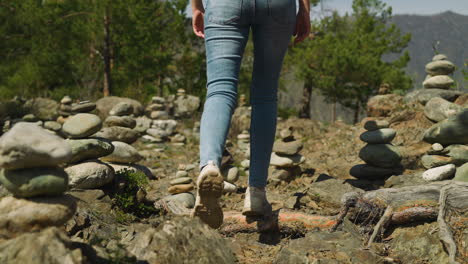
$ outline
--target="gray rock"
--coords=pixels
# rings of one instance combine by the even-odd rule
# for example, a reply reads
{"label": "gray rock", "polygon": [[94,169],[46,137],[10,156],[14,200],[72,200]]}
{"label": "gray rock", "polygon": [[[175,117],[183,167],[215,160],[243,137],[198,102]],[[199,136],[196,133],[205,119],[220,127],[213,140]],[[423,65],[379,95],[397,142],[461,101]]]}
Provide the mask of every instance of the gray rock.
{"label": "gray rock", "polygon": [[437,143],[433,143],[435,144],[432,144],[431,149],[429,154],[433,154],[442,152],[444,148],[441,144]]}
{"label": "gray rock", "polygon": [[138,117],[134,120],[136,121],[136,125],[134,129],[136,131],[142,134],[147,132],[146,131],[151,127],[152,121],[152,120],[145,116],[140,116],[142,117]]}
{"label": "gray rock", "polygon": [[125,102],[131,104],[133,108],[132,114],[135,116],[140,116],[144,113],[144,109],[141,103],[136,100],[128,98],[112,96],[108,96],[102,98],[97,101],[96,100],[97,110],[99,112],[99,116],[104,119],[107,117],[111,109],[117,104],[121,102]]}
{"label": "gray rock", "polygon": [[153,96],[155,97],[152,97],[152,103],[155,104],[164,104],[166,103],[166,99],[162,97],[157,96]]}
{"label": "gray rock", "polygon": [[164,138],[168,137],[174,133],[177,125],[177,121],[173,120],[153,120],[152,124],[152,128],[148,129],[146,133],[154,137],[158,138]]}
{"label": "gray rock", "polygon": [[121,141],[130,144],[135,142],[139,138],[140,134],[136,131],[132,129],[124,127],[105,127],[95,134],[94,133],[94,137],[98,137],[106,139],[113,141]]}
{"label": "gray rock", "polygon": [[22,117],[22,118],[24,122],[35,122],[39,121],[39,117],[38,119],[34,114],[27,114]]}
{"label": "gray rock", "polygon": [[178,178],[183,178],[188,177],[188,172],[184,170],[179,170],[178,172],[177,170],[175,177]]}
{"label": "gray rock", "polygon": [[184,95],[186,96],[179,96],[174,102],[174,114],[177,116],[188,116],[197,111],[200,106],[200,98],[196,96],[188,95]]}
{"label": "gray rock", "polygon": [[55,132],[59,132],[61,130],[62,126],[61,124],[55,121],[45,121],[44,124],[44,128],[48,129]]}
{"label": "gray rock", "polygon": [[109,127],[117,126],[130,128],[131,129],[135,128],[137,123],[136,123],[135,119],[129,116],[108,116],[104,122],[104,126]]}
{"label": "gray rock", "polygon": [[453,177],[456,171],[456,167],[452,164],[447,164],[449,165],[446,165],[430,169],[424,172],[422,176],[424,180],[429,181],[439,181],[447,179]]}
{"label": "gray rock", "polygon": [[180,177],[176,178],[174,180],[170,181],[170,185],[174,185],[185,184],[191,183],[193,180],[189,177]]}
{"label": "gray rock", "polygon": [[367,144],[359,153],[359,157],[363,160],[368,164],[378,167],[388,168],[392,168],[399,167],[402,157],[397,147],[389,144]]}
{"label": "gray rock", "polygon": [[41,197],[26,199],[21,199],[13,197],[6,197],[0,200],[0,237],[11,237],[26,232],[31,232],[40,230],[40,229],[52,226],[61,226],[71,219],[76,210],[76,203],[74,199],[66,194],[62,196],[50,197]]}
{"label": "gray rock", "polygon": [[444,156],[436,155],[424,155],[421,159],[421,161],[423,165],[426,169],[429,169],[445,165],[452,163],[452,158]]}
{"label": "gray rock", "polygon": [[442,54],[438,54],[434,56],[432,60],[433,61],[447,60],[448,59],[446,55]]}
{"label": "gray rock", "polygon": [[24,108],[27,113],[29,113],[33,114],[38,118],[41,120],[55,120],[58,116],[59,103],[51,99],[45,98],[36,98],[29,100],[24,104]]}
{"label": "gray rock", "polygon": [[440,75],[438,76],[434,76],[427,79],[423,82],[424,89],[425,88],[429,89],[431,88],[444,89],[448,89],[453,86],[455,82],[454,81],[452,78],[446,75]]}
{"label": "gray rock", "polygon": [[457,168],[455,176],[453,179],[453,180],[460,181],[468,182],[468,163],[466,163],[458,168]]}
{"label": "gray rock", "polygon": [[52,134],[46,130],[34,124],[21,122],[13,126],[13,128],[3,135],[0,139],[0,167],[11,169],[15,169],[37,167],[48,167],[55,166],[61,163],[67,162],[71,157],[71,149],[64,139]]}
{"label": "gray rock", "polygon": [[152,111],[150,114],[150,118],[152,119],[156,119],[165,120],[169,119],[169,114],[165,111]]}
{"label": "gray rock", "polygon": [[67,105],[72,103],[72,99],[71,97],[67,95],[68,96],[64,96],[61,100],[60,103],[63,104]]}
{"label": "gray rock", "polygon": [[384,144],[389,143],[394,139],[396,135],[396,131],[394,129],[388,128],[385,128],[376,130],[372,131],[369,131],[365,132],[360,135],[360,139],[365,142],[372,144]]}
{"label": "gray rock", "polygon": [[281,155],[294,155],[298,153],[303,148],[303,144],[302,141],[298,140],[286,142],[279,140],[274,143],[273,148],[273,152],[274,152]]}
{"label": "gray rock", "polygon": [[65,192],[68,188],[68,175],[62,168],[30,168],[28,169],[24,169],[8,170],[2,169],[0,173],[0,183],[10,192],[17,197],[30,197],[46,195],[52,196],[55,195],[59,195]]}
{"label": "gray rock", "polygon": [[153,143],[160,143],[164,142],[164,139],[158,138],[152,137],[154,136],[147,135],[143,135],[141,138],[143,141]]}
{"label": "gray rock", "polygon": [[165,110],[165,105],[160,103],[151,103],[153,104],[148,105],[145,110],[147,112],[157,111],[161,110]]}
{"label": "gray rock", "polygon": [[460,145],[454,144],[456,145],[451,145],[444,149],[444,154],[448,156],[452,159],[452,163],[456,165],[456,166],[460,166],[468,162],[468,146],[466,145]]}
{"label": "gray rock", "polygon": [[427,73],[433,76],[440,75],[448,75],[454,72],[455,68],[454,64],[447,60],[440,60],[438,61],[434,61],[427,64],[425,68],[426,72]]}
{"label": "gray rock", "polygon": [[165,202],[174,202],[182,204],[185,208],[193,208],[195,204],[195,196],[191,193],[187,192],[189,193],[181,193],[173,195],[170,195],[163,198]]}
{"label": "gray rock", "polygon": [[96,109],[96,104],[92,102],[86,101],[75,104],[74,103],[71,107],[71,112],[75,114],[82,113],[88,113]]}
{"label": "gray rock", "polygon": [[372,131],[380,129],[387,128],[390,126],[389,122],[386,120],[369,120],[364,124],[364,128],[369,131]]}
{"label": "gray rock", "polygon": [[458,144],[468,144],[468,108],[458,114],[440,122],[434,125],[425,132],[424,137],[424,141],[431,143],[439,143],[443,145]]}
{"label": "gray rock", "polygon": [[71,117],[67,119],[63,125],[62,130],[68,137],[73,138],[84,138],[89,136],[95,133],[100,130],[102,126],[102,122],[100,118],[96,115],[87,113],[81,113]]}
{"label": "gray rock", "polygon": [[305,159],[302,155],[298,154],[290,156],[285,156],[277,155],[276,153],[272,152],[270,161],[270,165],[281,167],[291,167],[296,166],[304,162],[306,160]]}
{"label": "gray rock", "polygon": [[75,140],[67,140],[67,142],[70,146],[72,150],[72,157],[68,163],[77,163],[86,160],[92,159],[96,159],[111,154],[114,150],[114,146],[109,142],[99,139],[79,139]]}
{"label": "gray rock", "polygon": [[377,167],[365,164],[362,164],[354,166],[350,169],[350,175],[351,175],[359,179],[379,179],[387,177],[394,175],[399,175],[405,170],[401,167],[391,168],[385,168]]}
{"label": "gray rock", "polygon": [[455,115],[462,111],[463,109],[462,107],[456,104],[450,102],[444,99],[439,97],[435,97],[428,101],[424,108],[424,112],[427,118],[428,118],[433,121],[438,122],[439,122],[446,119],[451,116]]}
{"label": "gray rock", "polygon": [[130,163],[135,163],[139,161],[143,158],[134,147],[126,143],[118,141],[113,141],[112,144],[114,146],[114,150],[110,155],[100,158],[101,160],[109,162],[122,163],[126,164],[127,163],[132,164]]}
{"label": "gray rock", "polygon": [[269,178],[273,181],[282,181],[289,182],[300,176],[301,172],[301,168],[298,166],[292,166],[294,167],[284,168],[274,168],[271,174],[271,178]]}
{"label": "gray rock", "polygon": [[86,189],[94,189],[105,185],[113,181],[114,177],[114,170],[109,166],[104,163],[97,161],[89,161],[82,163],[65,168],[65,172],[69,175],[69,186],[73,188]]}
{"label": "gray rock", "polygon": [[418,102],[424,105],[431,99],[435,97],[440,97],[448,101],[452,102],[456,100],[459,96],[463,94],[463,92],[461,91],[450,90],[440,89],[419,89],[409,93],[404,97],[404,101],[408,103],[414,102]]}
{"label": "gray rock", "polygon": [[240,164],[241,166],[241,167],[245,168],[249,168],[250,166],[250,160],[246,159],[244,160],[242,160]]}
{"label": "gray rock", "polygon": [[133,114],[133,107],[130,103],[126,102],[120,102],[113,106],[109,113],[110,116],[125,116]]}
{"label": "gray rock", "polygon": [[236,167],[232,167],[227,169],[226,177],[226,181],[230,183],[235,183],[239,178],[239,169]]}

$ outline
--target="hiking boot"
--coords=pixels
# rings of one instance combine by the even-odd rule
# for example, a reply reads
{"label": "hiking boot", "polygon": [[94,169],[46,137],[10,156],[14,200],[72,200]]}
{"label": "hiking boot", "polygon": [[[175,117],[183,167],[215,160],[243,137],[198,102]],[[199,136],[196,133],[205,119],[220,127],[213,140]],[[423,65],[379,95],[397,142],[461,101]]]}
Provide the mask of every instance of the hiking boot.
{"label": "hiking boot", "polygon": [[199,175],[197,181],[197,188],[195,205],[191,213],[191,217],[197,216],[204,222],[214,229],[220,227],[223,221],[223,213],[219,203],[219,198],[221,197],[223,190],[223,178],[218,167],[214,163],[213,161],[208,161],[208,165],[204,166]]}
{"label": "hiking boot", "polygon": [[260,217],[271,213],[272,208],[266,197],[266,192],[265,188],[261,188],[249,186],[246,191],[244,206],[242,213],[243,215],[251,217]]}

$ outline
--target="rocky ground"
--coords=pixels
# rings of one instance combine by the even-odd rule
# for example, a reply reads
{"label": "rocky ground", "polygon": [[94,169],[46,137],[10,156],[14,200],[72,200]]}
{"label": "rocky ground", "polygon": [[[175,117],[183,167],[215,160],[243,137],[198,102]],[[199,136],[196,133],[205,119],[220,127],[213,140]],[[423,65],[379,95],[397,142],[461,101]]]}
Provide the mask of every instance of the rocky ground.
{"label": "rocky ground", "polygon": [[[194,204],[194,184],[198,173],[199,99],[187,95],[181,90],[178,95],[168,98],[155,97],[146,107],[132,99],[112,97],[104,98],[96,102],[75,102],[66,96],[60,103],[41,98],[26,102],[12,101],[8,105],[27,106],[19,119],[9,112],[3,117],[4,133],[0,140],[0,231],[0,263],[457,263],[468,263],[468,207],[466,203],[468,195],[468,137],[467,94],[443,90],[439,94],[433,89],[404,97],[391,94],[375,96],[368,103],[369,117],[354,126],[338,122],[326,124],[307,119],[289,118],[278,122],[277,137],[271,162],[268,193],[279,227],[257,232],[264,222],[247,223],[240,214],[247,182],[249,161],[248,141],[249,107],[241,103],[234,116],[222,168],[227,181],[237,185],[237,190],[224,194],[221,199],[226,222],[216,231],[185,215]],[[447,199],[448,210],[445,219],[449,225],[456,250],[455,258],[451,259],[449,244],[440,242],[441,222],[437,218],[442,190],[440,186],[455,183]],[[391,208],[390,220],[369,244],[370,236]],[[337,226],[345,204],[353,205],[341,224]],[[373,192],[383,191],[384,196],[373,196]],[[433,189],[418,192],[421,187]],[[386,194],[387,189],[397,195]]]}

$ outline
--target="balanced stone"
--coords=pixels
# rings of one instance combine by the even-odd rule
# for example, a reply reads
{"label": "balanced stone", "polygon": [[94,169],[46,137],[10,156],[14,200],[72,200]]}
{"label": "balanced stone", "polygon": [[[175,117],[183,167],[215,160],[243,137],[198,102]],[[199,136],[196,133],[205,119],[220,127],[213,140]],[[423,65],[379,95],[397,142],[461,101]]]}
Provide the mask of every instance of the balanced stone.
{"label": "balanced stone", "polygon": [[447,179],[451,177],[455,174],[456,169],[455,165],[451,164],[447,164],[449,165],[446,165],[430,169],[424,172],[422,176],[424,180],[431,181],[438,181]]}
{"label": "balanced stone", "polygon": [[164,104],[158,103],[155,103],[151,104],[146,107],[146,111],[149,112],[161,110],[164,110],[165,108]]}
{"label": "balanced stone", "polygon": [[65,192],[68,187],[68,175],[62,168],[31,168],[27,169],[7,170],[3,169],[0,173],[0,181],[4,187],[17,197],[30,197],[46,195],[59,195]]}
{"label": "balanced stone", "polygon": [[93,136],[103,138],[113,141],[121,141],[129,144],[133,143],[139,138],[140,134],[136,131],[132,129],[125,127],[119,127],[115,126],[117,127],[106,127],[102,129]]}
{"label": "balanced stone", "polygon": [[171,139],[171,142],[178,143],[184,143],[186,141],[186,137],[184,135],[180,134],[178,134],[174,135]]}
{"label": "balanced stone", "polygon": [[186,193],[181,193],[173,195],[165,196],[167,197],[163,198],[166,202],[173,201],[180,203],[185,207],[188,208],[193,208],[195,204],[195,198],[193,194],[188,192],[184,192]]}
{"label": "balanced stone", "polygon": [[152,97],[152,103],[155,104],[165,104],[166,101],[165,98],[157,96],[153,96],[155,97]]}
{"label": "balanced stone", "polygon": [[170,185],[177,185],[184,184],[188,184],[192,182],[192,179],[189,177],[181,177],[179,178],[175,178],[174,180],[170,181]]}
{"label": "balanced stone", "polygon": [[0,167],[11,169],[15,169],[37,167],[52,167],[62,163],[66,162],[70,159],[72,154],[71,149],[64,139],[52,134],[46,130],[34,124],[21,122],[13,126],[13,128],[3,135],[0,139]]}
{"label": "balanced stone", "polygon": [[384,120],[369,120],[364,124],[364,128],[369,131],[380,130],[378,129],[388,128],[390,125],[388,121]]}
{"label": "balanced stone", "polygon": [[88,113],[92,111],[96,108],[96,104],[92,102],[87,101],[85,102],[80,102],[82,103],[72,105],[71,110],[74,113]]}
{"label": "balanced stone", "polygon": [[438,54],[434,56],[432,60],[433,61],[447,60],[448,59],[446,55],[442,54]]}
{"label": "balanced stone", "polygon": [[172,194],[177,194],[181,193],[188,192],[192,191],[194,189],[194,185],[190,183],[191,184],[181,184],[172,186],[168,188],[168,192]]}
{"label": "balanced stone", "polygon": [[454,72],[455,68],[454,64],[447,60],[441,60],[437,61],[434,61],[427,64],[425,68],[427,73],[433,76],[440,75],[448,75]]}
{"label": "balanced stone", "polygon": [[453,179],[453,180],[460,181],[468,182],[468,163],[465,163],[465,164],[458,168],[457,168],[455,176]]}
{"label": "balanced stone", "polygon": [[402,157],[398,150],[395,146],[388,144],[367,144],[359,153],[359,157],[363,160],[368,164],[378,167],[389,168],[399,167]]}
{"label": "balanced stone", "polygon": [[67,105],[72,103],[72,100],[70,96],[65,96],[61,99],[60,103],[63,104]]}
{"label": "balanced stone", "polygon": [[86,189],[92,189],[100,187],[105,185],[113,181],[114,177],[114,170],[109,166],[104,163],[97,161],[87,161],[79,164],[67,167],[65,171],[69,176],[69,186],[73,188]]}
{"label": "balanced stone", "polygon": [[453,86],[455,82],[454,81],[452,78],[446,75],[437,75],[439,76],[434,76],[427,79],[423,82],[423,87],[428,89],[433,88],[444,89],[448,89]]}
{"label": "balanced stone", "polygon": [[169,119],[169,115],[166,111],[162,111],[158,110],[159,111],[152,111],[150,114],[150,118],[153,119],[158,119],[162,120],[165,119]]}
{"label": "balanced stone", "polygon": [[385,128],[376,130],[372,131],[369,131],[365,132],[360,135],[360,139],[365,142],[372,144],[384,144],[389,143],[394,139],[396,135],[396,131],[394,129],[388,128]]}
{"label": "balanced stone", "polygon": [[84,138],[89,136],[95,133],[100,130],[102,126],[102,122],[100,118],[96,115],[87,113],[81,113],[75,115],[71,117],[64,123],[62,128],[63,132],[71,138]]}
{"label": "balanced stone", "polygon": [[69,162],[72,163],[77,163],[81,161],[92,159],[96,159],[111,154],[114,150],[114,146],[109,142],[103,140],[97,139],[79,139],[75,140],[68,140],[67,142],[70,146],[72,150],[72,157]]}
{"label": "balanced stone", "polygon": [[124,116],[129,115],[133,113],[133,106],[129,103],[125,102],[121,102],[112,107],[112,108],[109,113],[109,115],[114,116]]}
{"label": "balanced stone", "polygon": [[279,140],[274,143],[273,148],[273,152],[274,152],[281,155],[294,155],[298,153],[303,148],[303,144],[301,140],[297,140],[286,142]]}
{"label": "balanced stone", "polygon": [[399,175],[405,170],[401,167],[389,168],[385,168],[377,167],[365,164],[359,164],[361,165],[356,165],[351,168],[350,170],[350,174],[355,177],[361,179],[377,179],[387,177],[394,175]]}
{"label": "balanced stone", "polygon": [[71,196],[63,195],[64,196],[48,197],[41,197],[25,199],[20,199],[13,197],[5,197],[0,200],[0,237],[5,237],[14,236],[23,233],[37,231],[50,226],[63,226],[67,221],[71,219],[76,211],[76,202]]}
{"label": "balanced stone", "polygon": [[304,162],[306,160],[305,159],[302,155],[298,154],[290,156],[284,156],[278,155],[274,152],[272,152],[270,161],[270,165],[281,167],[291,167],[296,166]]}
{"label": "balanced stone", "polygon": [[468,109],[466,109],[454,116],[452,116],[434,125],[425,132],[424,137],[424,141],[431,143],[439,143],[443,145],[458,144],[468,144]]}
{"label": "balanced stone", "polygon": [[421,159],[421,161],[423,165],[426,169],[429,169],[445,165],[452,163],[452,158],[444,156],[436,155],[424,155]]}
{"label": "balanced stone", "polygon": [[448,156],[452,159],[452,163],[458,166],[462,165],[468,162],[468,146],[466,145],[462,145],[454,144],[456,145],[451,145],[444,149],[444,154]]}
{"label": "balanced stone", "polygon": [[184,170],[179,170],[178,172],[177,170],[175,177],[178,178],[183,178],[188,177],[188,172]]}
{"label": "balanced stone", "polygon": [[131,129],[135,128],[136,124],[136,123],[135,119],[129,116],[108,116],[104,122],[104,126],[109,127],[117,126],[130,128]]}
{"label": "balanced stone", "polygon": [[432,144],[431,149],[431,151],[437,153],[441,152],[444,148],[441,144],[437,143],[433,143],[435,144]]}
{"label": "balanced stone", "polygon": [[100,158],[101,160],[109,162],[122,163],[129,163],[129,164],[138,162],[139,161],[143,158],[134,147],[126,143],[118,141],[113,141],[112,144],[114,146],[114,150],[110,155]]}
{"label": "balanced stone", "polygon": [[48,129],[52,131],[57,132],[61,130],[62,126],[61,124],[55,121],[48,121],[44,122],[44,128]]}
{"label": "balanced stone", "polygon": [[424,112],[426,117],[431,120],[437,122],[439,122],[448,118],[449,117],[457,114],[463,110],[463,107],[460,106],[456,104],[450,102],[444,99],[439,97],[435,97],[428,101],[424,108]]}
{"label": "balanced stone", "polygon": [[28,114],[24,115],[22,119],[23,119],[24,122],[35,122],[39,121],[39,117],[38,119],[34,114]]}
{"label": "balanced stone", "polygon": [[136,125],[134,128],[134,130],[140,133],[146,133],[147,130],[151,127],[152,121],[152,120],[145,116],[141,116],[143,117],[138,117],[135,119],[136,123]]}

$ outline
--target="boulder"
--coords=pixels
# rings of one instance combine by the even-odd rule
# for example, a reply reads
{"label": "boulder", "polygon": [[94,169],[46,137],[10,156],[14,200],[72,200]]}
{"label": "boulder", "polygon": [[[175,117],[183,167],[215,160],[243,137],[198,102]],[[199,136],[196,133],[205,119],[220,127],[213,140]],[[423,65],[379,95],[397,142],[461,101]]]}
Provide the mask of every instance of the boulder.
{"label": "boulder", "polygon": [[424,108],[424,112],[427,118],[433,121],[438,122],[442,121],[449,117],[457,114],[463,110],[464,109],[460,106],[456,104],[450,102],[444,99],[439,97],[435,97],[428,101]]}
{"label": "boulder", "polygon": [[373,97],[368,100],[367,105],[367,115],[370,117],[386,117],[390,116],[392,112],[393,112],[401,105],[402,101],[402,96],[394,94],[387,94],[385,95],[378,95]]}
{"label": "boulder", "polygon": [[108,96],[102,98],[97,101],[96,100],[97,109],[99,116],[103,119],[104,119],[108,116],[110,111],[113,107],[119,103],[124,102],[131,104],[133,108],[132,114],[135,116],[140,116],[144,113],[144,109],[141,103],[133,99],[113,96]]}
{"label": "boulder", "polygon": [[25,111],[32,114],[41,120],[55,120],[58,116],[59,103],[51,99],[47,98],[42,98],[38,97],[40,98],[36,98],[28,100],[24,105],[24,107]]}
{"label": "boulder", "polygon": [[359,179],[370,179],[372,180],[379,179],[395,175],[399,175],[403,173],[404,169],[402,167],[390,168],[385,168],[377,167],[365,164],[359,164],[361,165],[356,165],[351,168],[350,171],[350,175],[351,175]]}
{"label": "boulder", "polygon": [[181,117],[185,116],[189,116],[195,112],[196,111],[197,111],[200,106],[200,98],[196,96],[190,95],[185,95],[183,96],[178,96],[176,100],[174,102],[174,114]]}
{"label": "boulder", "polygon": [[54,226],[60,227],[72,218],[76,210],[76,202],[71,196],[63,195],[64,196],[48,197],[41,197],[26,199],[20,199],[13,197],[5,197],[0,200],[0,237],[11,237],[21,233],[37,231],[47,227]]}
{"label": "boulder", "polygon": [[443,75],[449,75],[453,73],[455,69],[455,65],[449,61],[447,60],[437,60],[439,61],[434,61],[427,64],[425,68],[426,72],[432,76]]}
{"label": "boulder", "polygon": [[372,144],[384,144],[389,143],[394,139],[396,135],[396,131],[394,129],[388,128],[385,128],[376,130],[372,131],[369,131],[365,132],[360,135],[360,139],[365,142]]}
{"label": "boulder", "polygon": [[192,193],[186,192],[185,193],[181,193],[167,196],[162,199],[166,202],[174,202],[182,204],[185,208],[193,208],[195,204],[195,197]]}
{"label": "boulder", "polygon": [[74,140],[67,140],[67,142],[70,146],[72,151],[72,157],[68,163],[77,163],[86,160],[92,159],[96,159],[111,154],[114,150],[114,146],[109,142],[99,139],[78,139]]}
{"label": "boulder", "polygon": [[147,132],[146,131],[151,127],[152,121],[152,120],[145,116],[140,116],[142,117],[138,117],[134,120],[136,121],[136,125],[134,128],[134,130],[142,134]]}
{"label": "boulder", "polygon": [[133,107],[130,103],[126,102],[120,102],[113,106],[109,113],[110,116],[127,116],[133,114]]}
{"label": "boulder", "polygon": [[126,127],[131,129],[135,128],[137,123],[136,123],[135,119],[129,116],[110,116],[105,119],[104,124],[105,127],[111,127],[115,126]]}
{"label": "boulder", "polygon": [[298,140],[286,142],[279,140],[275,142],[273,146],[273,152],[274,152],[281,155],[294,155],[298,153],[303,147],[303,145],[302,141]]}
{"label": "boulder", "polygon": [[460,144],[468,144],[468,109],[466,109],[454,116],[452,116],[434,125],[425,132],[424,137],[424,141],[431,143],[439,143],[443,145]]}
{"label": "boulder", "polygon": [[367,144],[359,153],[359,157],[363,160],[368,164],[373,166],[387,168],[391,168],[400,167],[400,163],[402,159],[402,157],[397,147],[389,144]]}
{"label": "boulder", "polygon": [[455,176],[453,179],[453,180],[460,181],[468,182],[468,163],[466,163],[458,168],[457,168]]}
{"label": "boulder", "polygon": [[128,164],[135,163],[139,161],[143,158],[134,147],[126,143],[118,141],[113,141],[112,144],[114,146],[114,150],[110,155],[99,158],[102,160],[107,162],[111,162]]}
{"label": "boulder", "polygon": [[444,75],[440,75],[438,76],[434,76],[427,79],[423,82],[423,87],[427,89],[435,88],[440,89],[448,89],[453,86],[455,82],[454,81],[451,77]]}
{"label": "boulder", "polygon": [[46,130],[34,124],[21,122],[13,126],[13,128],[3,135],[0,139],[0,167],[11,169],[16,169],[36,167],[52,167],[62,163],[66,162],[70,159],[72,154],[71,149],[64,139],[52,134]]}
{"label": "boulder", "polygon": [[450,90],[440,89],[418,89],[405,95],[404,100],[405,102],[409,103],[414,102],[418,102],[424,105],[431,99],[435,97],[440,97],[448,101],[452,102],[456,100],[459,96],[463,94],[463,92],[461,91]]}
{"label": "boulder", "polygon": [[14,195],[17,197],[30,197],[46,195],[59,195],[65,192],[68,188],[68,175],[62,168],[31,168],[27,169],[6,170],[2,169],[0,172],[0,183]]}
{"label": "boulder", "polygon": [[424,172],[422,176],[424,180],[429,181],[439,181],[443,180],[448,179],[454,176],[456,169],[455,165],[451,164],[450,164],[442,166],[433,168],[432,168]]}
{"label": "boulder", "polygon": [[83,163],[82,163],[65,168],[65,172],[69,175],[69,186],[73,188],[86,189],[93,189],[98,188],[107,184],[113,181],[114,177],[114,171],[111,167],[106,164],[99,161],[88,161]]}
{"label": "boulder", "polygon": [[177,121],[173,120],[153,120],[152,127],[146,131],[146,133],[154,137],[159,138],[166,138],[173,134],[175,131],[177,125]]}
{"label": "boulder", "polygon": [[102,138],[113,141],[121,141],[129,144],[133,143],[138,140],[140,134],[136,131],[132,129],[124,127],[105,127],[95,134],[92,136]]}
{"label": "boulder", "polygon": [[444,156],[436,155],[424,155],[421,159],[422,165],[427,169],[429,169],[445,165],[452,163],[452,158]]}
{"label": "boulder", "polygon": [[84,138],[92,135],[101,129],[102,125],[102,121],[97,115],[86,113],[81,113],[73,116],[67,119],[63,125],[62,130],[69,138]]}
{"label": "boulder", "polygon": [[79,113],[88,113],[96,109],[96,104],[92,102],[86,101],[75,104],[73,104],[70,109],[72,113],[76,114]]}

